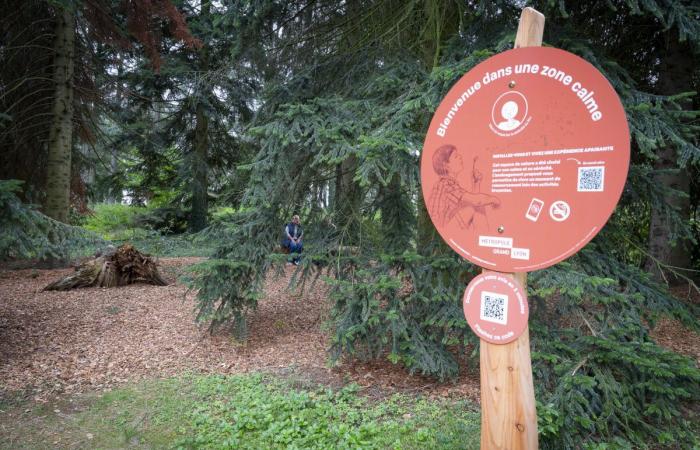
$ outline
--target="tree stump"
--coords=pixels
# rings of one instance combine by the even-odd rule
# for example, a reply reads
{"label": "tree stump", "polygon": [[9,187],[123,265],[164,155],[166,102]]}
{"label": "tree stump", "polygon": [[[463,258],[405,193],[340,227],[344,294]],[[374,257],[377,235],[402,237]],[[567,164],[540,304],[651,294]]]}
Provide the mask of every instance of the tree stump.
{"label": "tree stump", "polygon": [[149,255],[141,253],[128,243],[116,248],[112,248],[77,267],[76,273],[65,277],[45,287],[44,290],[56,290],[63,291],[85,287],[116,287],[141,282],[161,286],[168,285],[158,271],[155,261]]}

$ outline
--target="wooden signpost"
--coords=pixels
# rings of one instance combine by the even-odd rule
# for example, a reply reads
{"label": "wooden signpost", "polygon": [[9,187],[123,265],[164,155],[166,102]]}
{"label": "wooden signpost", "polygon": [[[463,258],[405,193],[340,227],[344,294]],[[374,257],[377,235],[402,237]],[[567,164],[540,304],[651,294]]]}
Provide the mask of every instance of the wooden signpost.
{"label": "wooden signpost", "polygon": [[[533,450],[538,448],[537,417],[531,363],[529,331],[526,326],[524,332],[513,342],[502,345],[493,344],[480,339],[481,417],[481,449]],[[515,40],[514,48],[541,46],[543,37],[545,16],[532,8],[525,8],[522,12]],[[513,278],[526,290],[527,282],[527,272],[507,274]]]}
{"label": "wooden signpost", "polygon": [[[529,333],[526,326],[524,331],[515,341],[505,344],[494,344],[481,339],[480,344],[481,410],[481,449],[536,449],[538,445],[537,420],[531,364]],[[526,273],[506,274],[517,280],[521,286],[526,287]]]}
{"label": "wooden signpost", "polygon": [[471,70],[452,87],[436,110],[426,136],[421,161],[422,190],[431,219],[442,238],[458,254],[483,268],[483,273],[471,281],[462,301],[468,324],[480,339],[481,408],[482,412],[481,449],[529,450],[538,448],[537,423],[528,331],[527,272],[552,266],[577,252],[598,233],[611,215],[624,188],[629,164],[630,142],[626,117],[620,100],[609,82],[592,65],[575,55],[558,49],[541,47],[545,16],[531,8],[523,9],[513,50],[494,55]]}

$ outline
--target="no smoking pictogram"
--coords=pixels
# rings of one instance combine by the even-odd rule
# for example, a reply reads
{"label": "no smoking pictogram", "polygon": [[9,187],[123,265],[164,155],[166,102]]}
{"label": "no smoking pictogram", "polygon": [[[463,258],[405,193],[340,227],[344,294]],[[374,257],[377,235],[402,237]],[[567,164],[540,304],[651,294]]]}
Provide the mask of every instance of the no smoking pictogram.
{"label": "no smoking pictogram", "polygon": [[558,222],[562,222],[568,218],[570,214],[570,207],[567,202],[561,201],[554,201],[550,207],[549,213],[552,219]]}

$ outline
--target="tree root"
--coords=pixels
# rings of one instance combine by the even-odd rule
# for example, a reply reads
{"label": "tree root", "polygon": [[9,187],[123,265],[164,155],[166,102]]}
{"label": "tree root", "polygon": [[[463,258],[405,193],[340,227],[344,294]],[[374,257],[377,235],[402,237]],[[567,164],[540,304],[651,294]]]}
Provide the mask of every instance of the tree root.
{"label": "tree root", "polygon": [[125,244],[82,264],[76,269],[76,273],[65,277],[45,287],[44,290],[56,290],[63,291],[85,287],[117,287],[140,282],[163,286],[167,284],[158,271],[155,261],[148,255],[140,253],[131,244]]}

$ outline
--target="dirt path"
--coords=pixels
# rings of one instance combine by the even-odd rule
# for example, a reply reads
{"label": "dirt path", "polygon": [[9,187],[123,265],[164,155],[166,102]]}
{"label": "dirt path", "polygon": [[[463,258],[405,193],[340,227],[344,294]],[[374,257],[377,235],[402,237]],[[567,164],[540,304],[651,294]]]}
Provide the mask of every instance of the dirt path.
{"label": "dirt path", "polygon": [[41,292],[42,288],[71,270],[24,270],[0,272],[0,393],[24,390],[39,402],[59,394],[109,389],[114,386],[144,378],[167,377],[187,371],[224,374],[263,371],[300,374],[327,384],[343,384],[354,380],[371,395],[382,395],[394,392],[419,392],[430,395],[478,399],[479,385],[477,370],[464,368],[457,382],[443,384],[421,377],[408,375],[402,368],[383,362],[368,364],[347,364],[331,369],[327,367],[328,336],[321,328],[329,313],[329,304],[323,291],[317,290],[299,298],[292,297],[285,289],[294,267],[287,267],[284,278],[267,281],[266,296],[250,320],[248,341],[240,344],[224,333],[213,336],[193,323],[193,299],[183,300],[186,287],[174,283],[177,273],[185,266],[196,262],[198,258],[163,258],[161,262],[166,279],[173,284],[163,287],[140,285],[109,289],[90,288],[64,292]]}

